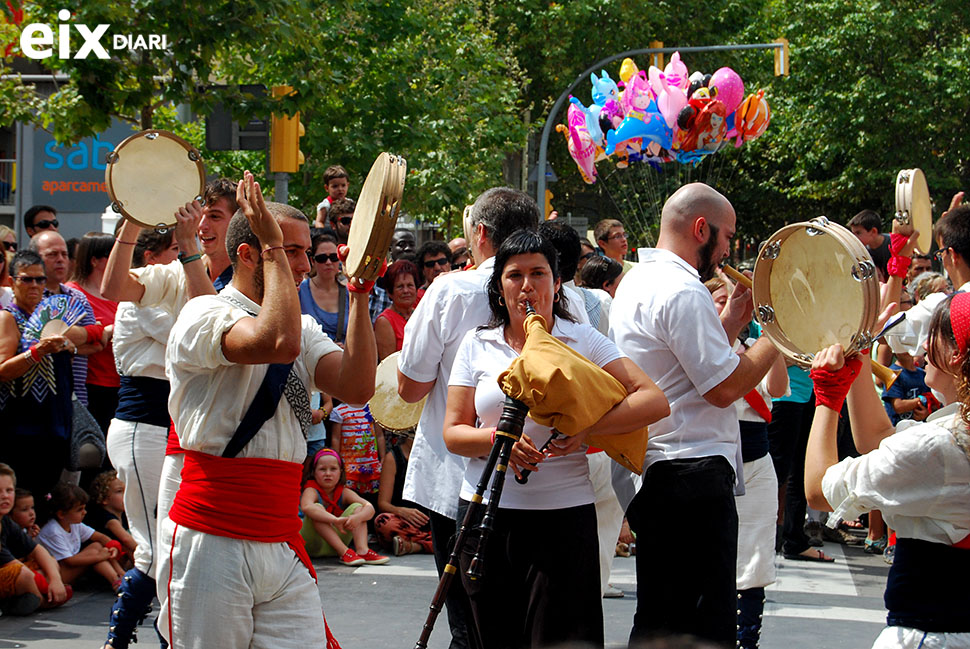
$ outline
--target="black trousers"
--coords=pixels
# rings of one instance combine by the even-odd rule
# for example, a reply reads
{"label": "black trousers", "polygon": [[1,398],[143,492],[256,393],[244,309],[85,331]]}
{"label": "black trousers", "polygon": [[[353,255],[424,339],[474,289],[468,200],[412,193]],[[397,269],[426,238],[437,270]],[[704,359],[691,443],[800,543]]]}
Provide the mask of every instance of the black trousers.
{"label": "black trousers", "polygon": [[[479,649],[478,645],[471,629],[473,621],[469,600],[460,579],[452,579],[445,604],[452,639],[448,649]],[[456,521],[433,511],[424,509],[430,519],[434,556],[439,579],[448,563],[457,529]]]}
{"label": "black trousers", "polygon": [[787,554],[798,554],[810,548],[809,539],[803,531],[807,507],[804,485],[804,471],[807,443],[814,415],[815,406],[814,397],[806,403],[786,402],[775,402],[772,409],[772,420],[768,425],[770,451],[779,484],[786,484],[782,535],[783,541],[783,552]]}
{"label": "black trousers", "polygon": [[[478,549],[480,531],[477,527],[469,534],[461,555],[461,577],[470,600],[476,628],[483,647],[487,649],[520,649],[559,646],[572,642],[585,647],[604,647],[604,636],[595,505],[589,504],[569,508],[546,510],[499,509],[495,518],[495,527],[489,536],[481,558],[483,577],[473,580],[465,573]],[[459,511],[462,516],[469,503],[462,501]]]}
{"label": "black trousers", "polygon": [[645,473],[642,486],[627,512],[628,519],[637,536],[637,607],[630,639],[631,647],[659,635],[690,634],[734,648],[736,640],[737,611],[736,566],[738,535],[738,519],[734,494],[735,473],[729,461],[720,455],[701,458],[661,461],[651,465]]}

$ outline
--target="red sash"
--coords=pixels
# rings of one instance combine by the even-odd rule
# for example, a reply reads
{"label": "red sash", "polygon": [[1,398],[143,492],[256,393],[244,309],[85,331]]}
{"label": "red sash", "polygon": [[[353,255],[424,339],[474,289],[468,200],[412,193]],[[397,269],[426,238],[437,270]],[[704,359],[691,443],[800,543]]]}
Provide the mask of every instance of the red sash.
{"label": "red sash", "polygon": [[303,464],[263,458],[224,458],[194,451],[186,450],[181,483],[168,517],[178,524],[199,531],[219,536],[269,543],[286,542],[316,580],[316,575],[300,534],[302,524],[298,515]]}
{"label": "red sash", "polygon": [[758,389],[753,389],[744,396],[745,401],[754,409],[756,413],[764,419],[766,423],[771,423],[771,410],[768,406],[765,400],[757,390]]}
{"label": "red sash", "polygon": [[173,455],[183,453],[184,451],[181,446],[176,432],[174,427],[174,423],[170,421],[170,427],[168,433],[165,455]]}
{"label": "red sash", "polygon": [[314,489],[318,494],[322,504],[327,512],[335,516],[341,516],[345,509],[341,506],[342,496],[344,489],[344,485],[338,484],[331,499],[317,483],[312,479],[306,481],[303,487],[304,490],[310,488]]}

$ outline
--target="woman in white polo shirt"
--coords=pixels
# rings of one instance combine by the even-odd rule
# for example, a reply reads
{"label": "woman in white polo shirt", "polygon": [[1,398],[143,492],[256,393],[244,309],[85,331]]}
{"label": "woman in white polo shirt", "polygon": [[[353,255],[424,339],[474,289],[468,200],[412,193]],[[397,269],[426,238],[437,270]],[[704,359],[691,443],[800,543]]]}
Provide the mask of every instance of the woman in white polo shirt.
{"label": "woman in white polo shirt", "polygon": [[[517,476],[525,468],[533,472],[526,486],[507,480],[493,531],[483,555],[484,576],[476,581],[463,576],[471,600],[476,629],[483,647],[545,646],[573,641],[603,646],[603,627],[594,494],[583,452],[588,431],[550,443],[546,451],[540,450],[554,431],[527,418],[521,439],[512,449],[510,465]],[[626,386],[629,396],[589,429],[601,434],[632,431],[669,414],[667,400],[654,383],[604,336],[592,327],[575,323],[567,310],[559,278],[556,250],[535,232],[523,231],[511,235],[500,247],[487,289],[492,316],[488,324],[468,333],[459,348],[451,374],[443,436],[450,451],[470,458],[462,484],[459,519],[463,516],[492,445],[492,435],[505,399],[495,379],[519,354],[525,341],[524,324],[527,302],[546,320],[551,334],[610,373]],[[464,550],[462,575],[476,549],[474,539]]]}

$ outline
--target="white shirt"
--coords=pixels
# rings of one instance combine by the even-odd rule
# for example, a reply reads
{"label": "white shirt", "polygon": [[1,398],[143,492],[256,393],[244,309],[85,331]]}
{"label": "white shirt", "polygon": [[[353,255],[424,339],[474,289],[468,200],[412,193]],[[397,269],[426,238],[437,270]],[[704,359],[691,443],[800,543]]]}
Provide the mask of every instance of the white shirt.
{"label": "white shirt", "polygon": [[619,285],[612,304],[610,318],[610,333],[617,346],[635,362],[663,391],[670,405],[671,415],[651,426],[644,470],[656,461],[721,455],[729,460],[736,470],[739,436],[735,408],[718,408],[704,399],[703,395],[727,378],[737,367],[740,358],[733,353],[709,292],[700,281],[697,271],[674,253],[663,249],[641,249],[641,263],[631,270]]}
{"label": "white shirt", "polygon": [[[166,373],[171,383],[169,407],[182,448],[220,456],[249,406],[267,371],[268,364],[234,364],[224,357],[221,337],[239,320],[250,314],[216,295],[204,295],[189,301],[182,310],[170,334],[166,355]],[[243,448],[238,457],[258,457],[302,463],[306,456],[306,439],[302,433],[298,418],[286,398],[282,395],[274,416],[265,423],[258,434]],[[301,353],[292,367],[309,393],[314,384],[313,375],[319,358],[340,350],[310,316],[302,315]],[[230,284],[221,292],[257,313],[260,308]]]}
{"label": "white shirt", "polygon": [[37,539],[48,551],[58,561],[71,557],[79,553],[81,549],[81,544],[91,538],[95,530],[83,523],[79,523],[70,525],[70,531],[65,531],[60,525],[56,519],[52,518],[42,528]]}
{"label": "white shirt", "polygon": [[[930,321],[937,306],[948,296],[944,293],[934,293],[927,296],[905,312],[905,318],[888,332],[885,337],[891,349],[896,353],[905,353],[915,356],[920,356],[925,353],[924,346],[929,336]],[[957,289],[961,291],[970,291],[970,281]]]}
{"label": "white shirt", "polygon": [[[490,329],[469,331],[461,344],[451,372],[450,385],[475,388],[475,407],[480,427],[496,427],[503,409],[505,395],[498,386],[497,377],[519,356],[505,341],[503,326]],[[501,507],[513,509],[556,509],[594,503],[595,495],[589,476],[589,464],[583,452],[575,452],[570,455],[548,458],[539,465],[539,470],[531,474],[526,485],[519,485],[509,471],[502,494]],[[624,356],[614,343],[588,324],[577,324],[556,318],[551,334],[600,367]],[[471,500],[485,465],[485,458],[469,458],[461,487],[461,499]],[[550,427],[542,426],[527,417],[522,431],[541,449],[553,432]],[[486,490],[485,503],[489,499]]]}
{"label": "white shirt", "polygon": [[177,315],[161,307],[144,306],[140,307],[131,302],[121,302],[116,313],[113,340],[114,357],[117,371],[121,376],[144,377],[167,380],[165,373],[165,351],[168,337]]}
{"label": "white shirt", "polygon": [[894,434],[883,440],[878,448],[858,458],[848,458],[828,469],[822,479],[822,492],[834,510],[834,516],[829,520],[852,519],[864,512],[874,509],[880,510],[887,524],[899,537],[951,544],[957,543],[970,534],[970,460],[964,450],[958,446],[952,430],[966,431],[959,416],[959,404],[953,404],[935,413],[927,422],[901,421]]}
{"label": "white shirt", "polygon": [[408,465],[403,494],[404,499],[417,503],[452,519],[457,517],[459,491],[466,464],[465,458],[451,453],[446,448],[442,433],[450,374],[460,343],[467,332],[487,322],[491,315],[486,296],[486,286],[494,267],[494,256],[484,261],[476,269],[439,276],[430,286],[406,324],[398,369],[407,377],[418,382],[435,381],[419,421]]}

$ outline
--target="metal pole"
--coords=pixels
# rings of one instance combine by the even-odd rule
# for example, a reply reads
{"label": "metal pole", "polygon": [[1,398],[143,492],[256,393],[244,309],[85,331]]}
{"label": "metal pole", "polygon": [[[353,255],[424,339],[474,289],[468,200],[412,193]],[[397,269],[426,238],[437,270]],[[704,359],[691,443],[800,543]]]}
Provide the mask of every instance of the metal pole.
{"label": "metal pole", "polygon": [[279,172],[275,174],[275,201],[279,203],[286,204],[288,203],[288,188],[289,174],[284,172]]}
{"label": "metal pole", "polygon": [[784,47],[784,43],[762,43],[758,44],[728,45],[676,47],[649,48],[630,50],[602,59],[589,67],[576,78],[557,99],[547,117],[542,132],[538,154],[537,169],[536,202],[543,205],[546,186],[545,171],[547,161],[547,150],[550,133],[559,111],[574,89],[594,72],[606,65],[614,61],[633,56],[646,55],[657,53],[731,51],[737,50],[780,49]]}

